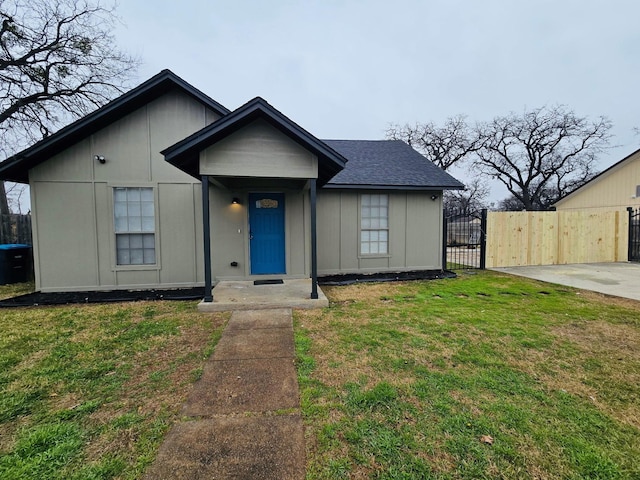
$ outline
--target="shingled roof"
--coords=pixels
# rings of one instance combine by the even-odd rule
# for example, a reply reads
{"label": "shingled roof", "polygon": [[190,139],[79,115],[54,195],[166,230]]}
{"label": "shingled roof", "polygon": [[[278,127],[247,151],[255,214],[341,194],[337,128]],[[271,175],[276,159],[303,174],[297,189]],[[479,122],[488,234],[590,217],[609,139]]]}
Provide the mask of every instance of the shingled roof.
{"label": "shingled roof", "polygon": [[0,179],[28,183],[28,170],[109,124],[173,89],[181,90],[221,115],[220,119],[162,152],[170,162],[197,177],[198,151],[258,118],[262,118],[291,138],[318,156],[320,160],[319,183],[326,188],[355,188],[435,190],[464,188],[463,184],[425,158],[404,142],[397,140],[370,141],[366,140],[319,140],[259,97],[254,99],[232,112],[186,82],[169,70],[163,70],[157,75],[99,109],[62,129],[51,136],[0,163]]}
{"label": "shingled roof", "polygon": [[403,141],[397,140],[322,140],[328,145],[348,160],[344,169],[336,175],[326,184],[323,188],[361,188],[417,190],[434,190],[463,189],[464,185],[446,172],[432,163]]}

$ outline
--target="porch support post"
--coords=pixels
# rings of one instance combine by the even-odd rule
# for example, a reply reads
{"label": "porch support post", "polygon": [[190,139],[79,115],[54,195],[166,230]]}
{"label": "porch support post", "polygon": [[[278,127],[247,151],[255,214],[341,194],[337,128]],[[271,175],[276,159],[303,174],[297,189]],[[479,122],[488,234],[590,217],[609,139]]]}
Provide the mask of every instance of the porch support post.
{"label": "porch support post", "polygon": [[633,261],[633,257],[634,247],[635,240],[640,240],[635,238],[634,237],[634,230],[633,226],[634,212],[632,207],[627,207],[628,217],[628,260],[629,262]]}
{"label": "porch support post", "polygon": [[310,212],[311,234],[311,278],[312,282],[311,299],[318,299],[317,274],[317,243],[316,198],[316,178],[310,180]]}
{"label": "porch support post", "polygon": [[211,258],[210,220],[209,195],[209,175],[202,175],[201,179],[202,191],[203,228],[204,262],[205,292],[203,302],[213,302],[212,285]]}

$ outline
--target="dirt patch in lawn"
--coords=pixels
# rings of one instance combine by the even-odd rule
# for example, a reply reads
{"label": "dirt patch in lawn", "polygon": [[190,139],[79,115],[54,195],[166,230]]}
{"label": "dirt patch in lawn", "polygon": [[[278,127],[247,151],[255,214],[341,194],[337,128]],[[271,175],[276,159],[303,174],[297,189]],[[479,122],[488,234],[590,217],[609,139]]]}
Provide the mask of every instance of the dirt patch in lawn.
{"label": "dirt patch in lawn", "polygon": [[[103,408],[90,416],[93,422],[106,425],[117,420],[120,416],[134,412],[142,418],[164,418],[166,430],[178,416],[181,408],[193,388],[193,384],[201,374],[200,370],[208,353],[207,348],[213,341],[211,326],[195,321],[191,325],[180,327],[180,334],[169,338],[160,345],[154,345],[148,350],[136,354],[135,361],[122,390],[127,392],[118,402]],[[133,445],[138,439],[138,429],[135,425],[130,428],[117,430],[114,435],[103,435],[96,438],[87,448],[88,458],[95,457],[123,450],[123,445]],[[217,333],[228,319],[228,314],[222,313],[211,316],[214,328]],[[182,314],[183,318],[191,315],[195,317],[202,315],[195,312]]]}

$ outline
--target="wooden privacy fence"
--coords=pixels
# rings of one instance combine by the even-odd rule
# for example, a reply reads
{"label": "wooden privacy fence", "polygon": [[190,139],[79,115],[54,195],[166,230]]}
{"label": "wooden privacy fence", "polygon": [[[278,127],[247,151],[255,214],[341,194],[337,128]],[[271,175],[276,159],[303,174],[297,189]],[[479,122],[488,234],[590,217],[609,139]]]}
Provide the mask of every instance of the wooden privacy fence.
{"label": "wooden privacy fence", "polygon": [[486,268],[516,266],[611,262],[626,261],[628,254],[628,214],[620,211],[607,211],[570,210],[566,211],[534,212],[488,212],[487,223]]}
{"label": "wooden privacy fence", "polygon": [[32,244],[31,219],[31,215],[9,214],[0,215],[0,244]]}

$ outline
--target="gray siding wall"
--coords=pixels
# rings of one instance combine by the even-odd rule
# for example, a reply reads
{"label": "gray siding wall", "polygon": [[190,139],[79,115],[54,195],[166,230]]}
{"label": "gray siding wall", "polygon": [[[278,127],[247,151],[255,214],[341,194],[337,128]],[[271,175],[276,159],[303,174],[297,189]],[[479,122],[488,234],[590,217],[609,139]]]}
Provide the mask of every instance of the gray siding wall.
{"label": "gray siding wall", "polygon": [[[213,281],[226,280],[241,280],[255,278],[269,278],[268,275],[252,276],[250,267],[249,224],[247,204],[249,191],[233,192],[211,186],[210,195],[210,211],[218,213],[211,218],[212,260]],[[309,190],[284,190],[278,187],[275,179],[272,188],[266,188],[250,191],[263,192],[273,191],[285,193],[285,222],[286,278],[302,278],[310,276],[310,207],[308,198]],[[232,197],[238,197],[241,203],[236,205],[231,204]],[[237,267],[230,266],[233,261],[238,263]],[[282,274],[274,277],[283,278]]]}
{"label": "gray siding wall", "polygon": [[267,123],[263,120],[257,120],[200,153],[200,172],[204,174],[222,176],[257,177],[274,178],[317,178],[317,157]]}
{"label": "gray siding wall", "polygon": [[[436,201],[431,200],[432,192],[361,191],[333,190],[326,189],[318,192],[317,210],[318,250],[318,271],[320,275],[348,273],[369,273],[387,271],[404,271],[426,269],[440,269],[442,265],[442,250],[441,241],[442,235],[441,194]],[[360,255],[360,193],[387,193],[389,197],[389,253],[385,255]]]}
{"label": "gray siding wall", "polygon": [[[200,183],[164,161],[160,151],[215,120],[216,115],[188,96],[178,92],[170,92],[85,139],[30,171],[31,198],[33,215],[36,288],[42,291],[89,290],[162,286],[188,286],[203,284],[202,217]],[[156,248],[157,266],[117,266],[115,259],[115,237],[113,221],[113,190],[115,186],[153,187],[155,195],[156,223]],[[93,159],[93,155],[103,155],[107,162],[102,165]]]}

